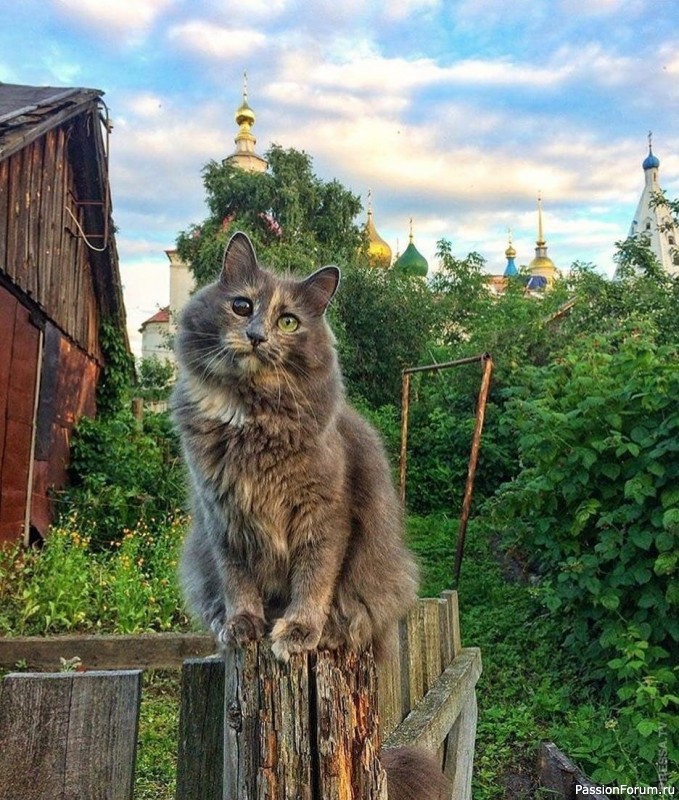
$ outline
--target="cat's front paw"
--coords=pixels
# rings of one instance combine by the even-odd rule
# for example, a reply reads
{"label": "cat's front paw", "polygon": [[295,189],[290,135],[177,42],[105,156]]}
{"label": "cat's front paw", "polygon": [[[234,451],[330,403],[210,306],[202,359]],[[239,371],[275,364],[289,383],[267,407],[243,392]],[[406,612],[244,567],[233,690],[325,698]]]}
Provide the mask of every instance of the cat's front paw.
{"label": "cat's front paw", "polygon": [[290,655],[315,649],[318,645],[322,633],[323,623],[318,620],[294,616],[289,618],[284,617],[276,621],[271,632],[272,652],[277,659],[285,663],[289,661]]}
{"label": "cat's front paw", "polygon": [[266,627],[265,621],[262,617],[247,611],[242,611],[227,619],[218,635],[219,641],[223,644],[231,644],[235,643],[241,646],[253,641],[258,641],[263,637]]}

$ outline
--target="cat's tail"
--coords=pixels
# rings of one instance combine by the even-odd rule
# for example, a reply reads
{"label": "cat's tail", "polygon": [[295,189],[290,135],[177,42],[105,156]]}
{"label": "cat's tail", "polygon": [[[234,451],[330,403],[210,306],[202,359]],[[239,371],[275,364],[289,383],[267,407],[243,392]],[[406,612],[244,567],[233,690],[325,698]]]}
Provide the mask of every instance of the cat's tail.
{"label": "cat's tail", "polygon": [[413,747],[401,747],[381,751],[380,761],[387,774],[387,788],[389,800],[449,800],[452,793],[452,785],[443,773],[435,759],[424,751]]}

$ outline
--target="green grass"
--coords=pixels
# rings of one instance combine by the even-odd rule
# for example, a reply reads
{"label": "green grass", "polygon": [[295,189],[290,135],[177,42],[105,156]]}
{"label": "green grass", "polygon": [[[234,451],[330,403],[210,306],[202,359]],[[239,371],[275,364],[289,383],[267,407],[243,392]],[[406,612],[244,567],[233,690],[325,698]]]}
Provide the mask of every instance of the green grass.
{"label": "green grass", "polygon": [[175,800],[180,687],[180,673],[176,671],[146,671],[144,677],[139,728],[137,762],[134,800]]}

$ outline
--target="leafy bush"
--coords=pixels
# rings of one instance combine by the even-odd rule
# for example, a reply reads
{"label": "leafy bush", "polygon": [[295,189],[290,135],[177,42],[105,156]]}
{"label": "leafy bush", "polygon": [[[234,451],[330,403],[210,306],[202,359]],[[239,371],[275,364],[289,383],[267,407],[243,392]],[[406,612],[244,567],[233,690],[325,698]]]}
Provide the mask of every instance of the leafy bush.
{"label": "leafy bush", "polygon": [[112,551],[91,552],[89,539],[81,534],[83,526],[74,512],[59,525],[53,527],[42,550],[0,549],[0,635],[39,635],[79,631],[97,631],[128,634],[149,631],[164,631],[187,625],[187,618],[182,612],[176,573],[177,554],[187,521],[181,516],[173,517],[153,531],[143,524],[126,531]]}
{"label": "leafy bush", "polygon": [[[679,593],[676,580],[679,551],[679,374],[676,348],[657,345],[637,327],[583,338],[556,363],[540,370],[527,370],[527,381],[507,408],[511,424],[518,428],[520,457],[523,469],[517,479],[503,488],[495,499],[495,523],[512,534],[510,543],[529,552],[542,576],[540,589],[545,605],[560,616],[565,644],[577,651],[605,692],[618,701],[621,736],[651,765],[657,756],[661,735],[672,729],[672,706],[677,703],[676,643],[679,639]],[[594,773],[599,780],[612,779],[612,770]],[[677,755],[677,739],[669,740],[673,758]]]}
{"label": "leafy bush", "polygon": [[170,361],[153,356],[139,360],[137,374],[138,379],[136,390],[140,397],[153,401],[167,400],[174,384],[176,379],[176,366]]}
{"label": "leafy bush", "polygon": [[184,501],[184,475],[179,456],[178,441],[167,414],[146,414],[142,427],[127,410],[93,419],[84,418],[78,423],[72,443],[70,470],[71,486],[59,499],[68,513],[76,512],[82,526],[81,533],[89,539],[94,549],[108,546],[122,538],[124,529],[133,529],[141,522],[151,525],[174,514]]}

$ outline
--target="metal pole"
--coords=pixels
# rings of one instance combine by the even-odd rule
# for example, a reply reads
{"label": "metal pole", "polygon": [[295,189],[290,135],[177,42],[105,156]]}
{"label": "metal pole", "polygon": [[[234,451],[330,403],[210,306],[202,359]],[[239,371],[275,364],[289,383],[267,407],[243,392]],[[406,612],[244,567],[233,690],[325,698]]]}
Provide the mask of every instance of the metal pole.
{"label": "metal pole", "polygon": [[488,394],[493,363],[490,355],[486,354],[482,358],[484,365],[481,387],[477,403],[476,419],[469,462],[467,478],[458,533],[454,570],[454,586],[458,587],[467,526],[470,513],[476,467],[477,467],[481,436],[484,422]]}
{"label": "metal pole", "polygon": [[409,412],[409,401],[410,371],[405,369],[402,373],[402,394],[401,417],[400,469],[400,497],[403,508],[405,509],[405,499],[406,481],[407,459],[408,422]]}

